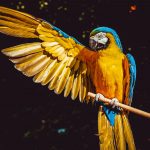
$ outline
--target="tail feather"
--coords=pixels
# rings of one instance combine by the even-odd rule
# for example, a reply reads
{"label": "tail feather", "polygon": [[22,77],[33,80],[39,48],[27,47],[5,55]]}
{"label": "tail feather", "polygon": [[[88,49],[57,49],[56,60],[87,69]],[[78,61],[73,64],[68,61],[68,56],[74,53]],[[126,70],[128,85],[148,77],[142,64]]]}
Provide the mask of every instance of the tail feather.
{"label": "tail feather", "polygon": [[114,132],[115,136],[116,146],[118,150],[126,150],[126,144],[124,135],[122,119],[120,114],[116,115],[115,121]]}
{"label": "tail feather", "polygon": [[124,113],[122,116],[122,117],[124,129],[124,133],[125,137],[128,147],[129,150],[135,150],[136,149],[133,136],[131,128],[127,117]]}
{"label": "tail feather", "polygon": [[128,149],[131,150],[136,150],[133,137],[129,122],[125,114],[117,114],[115,120],[115,125],[113,126],[111,126],[106,116],[101,109],[98,113],[98,128],[99,138],[100,144],[99,142],[100,148],[100,150],[124,150]]}
{"label": "tail feather", "polygon": [[108,119],[107,119],[105,114],[100,110],[98,113],[98,130],[99,138],[100,144],[99,142],[100,148],[102,150],[115,150],[115,145],[114,134],[113,130],[114,130],[112,126],[110,126]]}

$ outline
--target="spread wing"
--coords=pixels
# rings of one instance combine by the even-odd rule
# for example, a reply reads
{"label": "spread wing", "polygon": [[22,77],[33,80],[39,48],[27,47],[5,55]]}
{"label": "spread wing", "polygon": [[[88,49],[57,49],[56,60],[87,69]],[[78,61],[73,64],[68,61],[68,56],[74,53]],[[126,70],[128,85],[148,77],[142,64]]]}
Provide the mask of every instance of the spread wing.
{"label": "spread wing", "polygon": [[130,103],[129,101],[130,105],[132,103],[133,93],[134,88],[136,80],[136,65],[134,57],[130,54],[129,53],[126,55],[129,63],[129,67],[130,77],[129,92],[129,97]]}
{"label": "spread wing", "polygon": [[0,7],[0,32],[9,35],[17,37],[28,38],[37,38],[41,42],[27,43],[8,48],[2,50],[3,53],[8,56],[11,61],[15,64],[15,68],[20,71],[25,75],[29,77],[34,76],[33,80],[37,83],[44,85],[48,84],[48,88],[55,91],[55,93],[60,94],[64,89],[64,96],[67,97],[71,92],[71,98],[75,100],[79,94],[80,101],[89,100],[89,97],[87,97],[87,92],[92,91],[92,85],[89,74],[89,69],[86,62],[82,60],[82,55],[79,54],[84,48],[84,52],[88,55],[89,51],[75,39],[49,23],[40,19],[38,19],[28,14],[10,9],[4,7]]}

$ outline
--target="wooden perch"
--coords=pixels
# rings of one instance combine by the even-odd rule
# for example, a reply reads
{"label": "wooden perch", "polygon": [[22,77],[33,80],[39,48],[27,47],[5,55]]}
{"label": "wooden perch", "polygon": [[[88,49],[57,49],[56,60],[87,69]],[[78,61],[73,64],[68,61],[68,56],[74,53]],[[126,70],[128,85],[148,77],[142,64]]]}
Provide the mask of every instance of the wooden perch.
{"label": "wooden perch", "polygon": [[[124,109],[136,114],[140,115],[144,117],[150,118],[150,113],[146,112],[136,108],[134,108],[130,106],[120,103],[118,103],[117,106]],[[112,100],[107,98],[103,97],[105,98],[99,98],[99,101],[106,103],[110,103],[111,101]],[[88,91],[88,96],[89,96],[93,98],[95,98],[95,96],[96,94],[89,92]]]}

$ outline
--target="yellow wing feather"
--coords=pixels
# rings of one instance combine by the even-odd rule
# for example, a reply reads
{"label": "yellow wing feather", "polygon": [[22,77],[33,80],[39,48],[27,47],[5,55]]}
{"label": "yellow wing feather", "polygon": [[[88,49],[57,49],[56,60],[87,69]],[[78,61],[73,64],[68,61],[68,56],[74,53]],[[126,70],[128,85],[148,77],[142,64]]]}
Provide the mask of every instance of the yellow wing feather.
{"label": "yellow wing feather", "polygon": [[43,51],[43,47],[42,49],[41,44],[40,42],[37,42],[33,43],[29,43],[23,44],[16,46],[4,49],[2,51],[6,56],[13,57],[20,57],[28,55],[39,52]]}
{"label": "yellow wing feather", "polygon": [[25,75],[30,77],[34,75],[33,80],[36,83],[40,83],[43,85],[49,84],[48,88],[55,91],[55,93],[60,94],[64,89],[64,95],[66,98],[70,93],[73,100],[79,95],[80,102],[86,99],[88,100],[87,93],[89,91],[91,91],[91,83],[89,75],[87,72],[87,66],[86,62],[81,61],[81,60],[78,56],[80,52],[85,46],[81,45],[71,37],[63,37],[63,33],[55,30],[52,25],[40,19],[38,19],[28,14],[3,7],[0,7],[0,32],[13,36],[17,37],[28,38],[37,38],[43,41],[31,43],[27,43],[8,48],[2,50],[3,53],[8,56],[13,63],[15,63],[15,68],[22,72]]}
{"label": "yellow wing feather", "polygon": [[58,60],[53,60],[51,64],[49,66],[46,71],[49,73],[45,74],[45,78],[42,80],[41,84],[44,85],[48,84],[52,79],[54,76],[55,72],[57,69],[59,65],[60,64],[56,61]]}
{"label": "yellow wing feather", "polygon": [[56,82],[58,82],[55,89],[55,93],[60,94],[64,89],[67,81],[69,77],[71,71],[70,68],[66,67],[65,67],[61,75],[60,76],[59,80]]}
{"label": "yellow wing feather", "polygon": [[28,14],[27,14],[17,11],[8,8],[2,7],[0,7],[0,32],[2,32],[2,33],[17,37],[30,38],[37,38],[39,37],[35,34],[36,32],[36,30],[35,30],[39,24],[39,23],[38,19],[35,18]]}
{"label": "yellow wing feather", "polygon": [[71,97],[73,100],[76,99],[77,95],[78,95],[81,83],[81,72],[79,68],[77,72],[76,72],[73,84],[72,90]]}
{"label": "yellow wing feather", "polygon": [[67,97],[69,94],[73,86],[74,76],[74,72],[75,71],[71,72],[67,81],[67,82],[64,93],[64,97]]}

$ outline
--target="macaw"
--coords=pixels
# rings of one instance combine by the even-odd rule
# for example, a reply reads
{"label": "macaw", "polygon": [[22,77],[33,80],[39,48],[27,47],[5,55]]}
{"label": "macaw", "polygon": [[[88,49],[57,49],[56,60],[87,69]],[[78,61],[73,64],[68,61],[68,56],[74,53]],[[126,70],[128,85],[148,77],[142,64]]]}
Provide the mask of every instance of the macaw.
{"label": "macaw", "polygon": [[[79,97],[80,102],[90,102],[90,97],[86,94],[89,92],[97,92],[97,98],[100,96],[104,96],[112,100],[114,107],[117,100],[118,102],[131,105],[136,77],[136,65],[133,56],[130,54],[125,55],[118,35],[113,29],[106,27],[99,27],[95,29],[90,33],[89,44],[90,48],[86,47],[75,39],[74,37],[70,36],[58,28],[47,22],[26,13],[3,7],[0,7],[0,32],[11,36],[23,38],[33,38],[38,39],[38,42],[26,43],[4,49],[1,52],[10,58],[8,59],[15,64],[15,68],[20,71],[25,75],[29,77],[33,77],[33,81],[36,83],[40,83],[44,85],[48,84],[48,88],[58,94],[62,93],[64,90],[64,97],[70,96],[74,100]],[[100,108],[98,114],[98,133],[100,142],[99,144],[101,150],[124,150],[128,148],[130,150],[135,150],[134,140],[128,119],[128,112],[116,107],[115,108],[107,104],[95,101],[99,104]]]}

